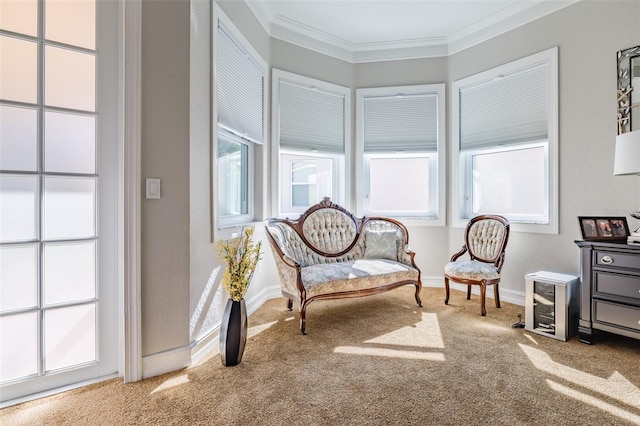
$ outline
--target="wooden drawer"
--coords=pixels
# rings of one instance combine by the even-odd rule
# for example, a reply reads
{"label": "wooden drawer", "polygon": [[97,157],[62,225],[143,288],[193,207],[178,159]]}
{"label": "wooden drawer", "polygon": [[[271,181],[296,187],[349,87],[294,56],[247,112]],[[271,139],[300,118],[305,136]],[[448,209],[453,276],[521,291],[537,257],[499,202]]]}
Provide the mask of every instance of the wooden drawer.
{"label": "wooden drawer", "polygon": [[597,266],[606,266],[620,268],[640,269],[640,256],[628,253],[624,253],[607,251],[603,251],[595,250],[595,261]]}
{"label": "wooden drawer", "polygon": [[640,276],[627,275],[598,271],[594,271],[594,293],[602,293],[634,299],[635,302],[640,302]]}
{"label": "wooden drawer", "polygon": [[627,328],[640,332],[640,308],[631,307],[600,301],[594,301],[594,312],[595,310],[594,320],[598,322],[610,324]]}

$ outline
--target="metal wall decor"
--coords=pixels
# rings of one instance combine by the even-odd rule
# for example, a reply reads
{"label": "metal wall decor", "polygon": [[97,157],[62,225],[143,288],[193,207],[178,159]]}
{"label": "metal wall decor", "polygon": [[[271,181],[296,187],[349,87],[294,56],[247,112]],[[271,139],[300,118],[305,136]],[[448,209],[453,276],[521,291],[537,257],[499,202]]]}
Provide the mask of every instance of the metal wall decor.
{"label": "metal wall decor", "polygon": [[[632,87],[633,69],[632,61],[640,59],[640,46],[625,49],[617,52],[617,105],[618,135],[632,131],[632,92],[634,88]],[[634,96],[640,99],[640,86]],[[637,74],[635,77],[639,77]]]}

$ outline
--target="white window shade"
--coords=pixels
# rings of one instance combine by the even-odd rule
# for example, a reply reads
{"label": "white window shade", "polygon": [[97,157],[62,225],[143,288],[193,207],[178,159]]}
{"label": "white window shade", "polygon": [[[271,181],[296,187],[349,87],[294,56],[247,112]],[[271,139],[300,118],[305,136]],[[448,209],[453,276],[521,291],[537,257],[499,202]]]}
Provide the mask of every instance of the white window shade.
{"label": "white window shade", "polygon": [[364,98],[363,104],[364,120],[364,152],[436,152],[438,139],[438,110],[437,94],[422,94],[420,95],[372,97]]}
{"label": "white window shade", "polygon": [[500,75],[493,80],[460,88],[460,150],[467,150],[538,141],[548,140],[549,102],[549,77],[548,64],[544,63],[507,75]]}
{"label": "white window shade", "polygon": [[218,121],[219,126],[237,135],[253,142],[264,143],[263,129],[264,81],[264,70],[252,60],[250,55],[238,44],[229,32],[221,23],[218,27],[218,45],[216,67],[217,79]]}
{"label": "white window shade", "polygon": [[344,153],[345,127],[345,95],[326,92],[316,88],[299,86],[280,80],[279,85],[279,116],[280,148],[331,153]]}

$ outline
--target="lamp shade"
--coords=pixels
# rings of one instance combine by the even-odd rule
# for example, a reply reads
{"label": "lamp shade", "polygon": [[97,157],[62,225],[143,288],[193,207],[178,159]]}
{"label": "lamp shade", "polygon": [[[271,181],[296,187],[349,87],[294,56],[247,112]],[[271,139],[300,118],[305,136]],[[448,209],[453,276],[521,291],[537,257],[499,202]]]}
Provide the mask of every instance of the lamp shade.
{"label": "lamp shade", "polygon": [[614,175],[640,175],[640,131],[634,131],[621,134],[616,137],[614,169]]}

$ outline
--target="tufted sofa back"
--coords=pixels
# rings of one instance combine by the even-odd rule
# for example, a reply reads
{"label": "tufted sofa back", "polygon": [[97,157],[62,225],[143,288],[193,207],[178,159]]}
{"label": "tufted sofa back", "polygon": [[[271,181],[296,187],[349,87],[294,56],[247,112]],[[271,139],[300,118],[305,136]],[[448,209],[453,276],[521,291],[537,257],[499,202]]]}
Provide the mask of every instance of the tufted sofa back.
{"label": "tufted sofa back", "polygon": [[354,217],[336,209],[324,208],[312,212],[305,218],[302,224],[302,235],[309,245],[319,251],[331,254],[335,254],[343,252],[353,245],[358,234],[357,223]]}
{"label": "tufted sofa back", "polygon": [[477,258],[486,262],[495,263],[503,254],[508,240],[509,232],[509,223],[502,217],[494,215],[487,215],[477,217],[471,220],[467,226],[466,233],[466,241],[467,247],[472,258]]}
{"label": "tufted sofa back", "polygon": [[395,248],[397,261],[411,265],[411,260],[404,249],[409,240],[406,228],[399,223],[385,218],[366,218],[358,219],[343,208],[325,199],[302,214],[297,220],[281,219],[268,219],[265,224],[272,246],[275,250],[292,259],[303,267],[316,264],[331,263],[361,259],[365,257],[367,235],[369,231],[379,232],[383,231],[395,233]]}

